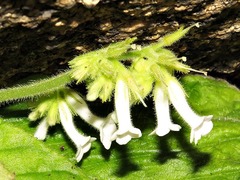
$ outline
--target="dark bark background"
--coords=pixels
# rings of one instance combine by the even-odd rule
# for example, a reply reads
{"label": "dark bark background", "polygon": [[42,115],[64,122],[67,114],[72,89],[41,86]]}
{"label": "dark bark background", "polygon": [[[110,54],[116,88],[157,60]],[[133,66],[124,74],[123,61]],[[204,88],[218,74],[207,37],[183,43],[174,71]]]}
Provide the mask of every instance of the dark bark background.
{"label": "dark bark background", "polygon": [[90,9],[72,0],[5,0],[0,2],[0,86],[4,87],[12,85],[18,80],[27,76],[40,73],[48,75],[55,74],[60,71],[67,68],[67,62],[75,57],[75,56],[106,45],[110,43],[122,40],[128,37],[138,36],[138,43],[144,45],[155,41],[165,34],[174,31],[181,25],[189,26],[197,22],[201,22],[201,27],[192,29],[188,35],[170,48],[179,56],[186,56],[188,59],[187,64],[191,65],[193,68],[208,71],[209,75],[226,79],[233,84],[240,86],[240,4],[239,0],[129,0],[102,0],[94,7]]}

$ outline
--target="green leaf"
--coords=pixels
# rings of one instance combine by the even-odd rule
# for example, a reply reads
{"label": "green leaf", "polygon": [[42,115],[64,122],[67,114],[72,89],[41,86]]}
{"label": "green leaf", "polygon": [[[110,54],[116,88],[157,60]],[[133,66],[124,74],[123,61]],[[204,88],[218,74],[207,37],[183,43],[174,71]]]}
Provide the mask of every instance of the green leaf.
{"label": "green leaf", "polygon": [[[237,88],[230,85],[224,81],[202,76],[185,76],[182,81],[187,92],[190,103],[198,113],[205,115],[214,114],[214,127],[211,133],[201,139],[198,145],[190,144],[189,139],[190,133],[188,127],[183,127],[180,132],[172,132],[165,137],[147,136],[154,128],[155,118],[152,114],[151,108],[143,109],[140,107],[135,107],[133,113],[136,126],[143,130],[143,137],[139,139],[131,141],[127,146],[121,146],[114,144],[110,152],[105,151],[100,147],[93,151],[89,157],[84,161],[81,167],[86,172],[91,174],[92,178],[105,179],[109,177],[116,179],[123,177],[126,179],[240,179],[240,113],[239,109],[240,105],[240,92]],[[173,120],[181,124],[183,123],[179,117],[174,113]]]}
{"label": "green leaf", "polygon": [[[182,128],[180,132],[170,132],[166,137],[147,136],[155,127],[156,121],[150,97],[148,103],[148,108],[145,108],[141,105],[134,106],[132,110],[132,114],[135,126],[141,129],[144,135],[141,138],[133,140],[125,146],[121,146],[114,143],[109,151],[105,150],[98,140],[93,143],[91,151],[84,155],[84,159],[76,166],[75,155],[76,150],[64,133],[60,125],[51,129],[45,142],[38,141],[33,136],[36,126],[28,122],[26,118],[27,113],[14,114],[19,107],[12,108],[4,113],[5,119],[0,121],[0,172],[4,170],[4,175],[15,175],[17,179],[99,179],[97,180],[106,179],[168,179],[198,179],[202,180],[209,179],[223,179],[236,180],[240,178],[240,91],[224,81],[202,76],[196,76],[190,75],[184,77],[181,81],[187,93],[190,104],[198,113],[203,115],[214,114],[214,128],[207,136],[202,138],[197,145],[189,143],[190,132],[176,112],[173,114],[172,118],[175,123],[181,124]],[[76,117],[76,124],[88,135],[99,137],[98,133]],[[99,111],[106,111],[106,107],[97,106]],[[13,115],[18,118],[5,118]]]}
{"label": "green leaf", "polygon": [[189,97],[190,102],[194,110],[195,108],[199,112],[205,114],[213,114],[216,119],[223,119],[221,120],[231,119],[234,121],[240,121],[240,90],[223,80],[210,78],[205,76],[195,76],[191,75],[185,77],[181,80]]}
{"label": "green leaf", "polygon": [[68,179],[79,178],[83,179],[87,177],[81,170],[75,166],[73,162],[68,159],[60,154],[57,149],[53,149],[49,148],[47,144],[43,142],[39,141],[33,137],[33,131],[25,130],[30,127],[28,127],[25,119],[20,121],[15,119],[14,122],[7,122],[0,119],[0,145],[0,161],[4,166],[8,170],[15,173],[17,179],[42,179],[46,178],[51,179]]}

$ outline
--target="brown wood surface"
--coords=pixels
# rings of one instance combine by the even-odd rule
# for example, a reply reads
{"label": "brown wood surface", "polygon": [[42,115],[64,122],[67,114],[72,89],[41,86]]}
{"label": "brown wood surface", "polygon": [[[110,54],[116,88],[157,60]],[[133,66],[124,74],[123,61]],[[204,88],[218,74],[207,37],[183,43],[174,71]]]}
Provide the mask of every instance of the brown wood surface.
{"label": "brown wood surface", "polygon": [[0,1],[0,86],[5,87],[10,85],[22,78],[37,73],[41,73],[49,75],[54,74],[62,70],[67,68],[67,62],[82,53],[99,48],[110,43],[134,36],[138,37],[138,43],[144,45],[155,41],[165,34],[174,31],[182,24],[188,26],[197,22],[201,22],[201,27],[192,29],[188,35],[170,48],[175,51],[177,55],[181,56],[185,55],[188,59],[187,63],[194,68],[208,71],[210,75],[227,79],[231,82],[240,85],[240,4],[239,0],[130,0],[102,0],[94,8],[86,8],[80,3],[70,0],[19,0],[17,1],[9,0]]}

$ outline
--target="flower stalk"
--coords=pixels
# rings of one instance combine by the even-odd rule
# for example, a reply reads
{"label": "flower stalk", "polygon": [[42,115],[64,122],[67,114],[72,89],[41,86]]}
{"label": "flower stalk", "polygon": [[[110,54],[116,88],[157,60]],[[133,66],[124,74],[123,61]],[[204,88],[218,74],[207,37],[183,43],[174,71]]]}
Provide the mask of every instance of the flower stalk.
{"label": "flower stalk", "polygon": [[14,100],[18,100],[36,97],[46,95],[64,87],[68,84],[72,82],[73,80],[70,76],[70,70],[68,70],[50,78],[34,81],[25,85],[17,86],[12,88],[2,89],[0,91],[0,103]]}

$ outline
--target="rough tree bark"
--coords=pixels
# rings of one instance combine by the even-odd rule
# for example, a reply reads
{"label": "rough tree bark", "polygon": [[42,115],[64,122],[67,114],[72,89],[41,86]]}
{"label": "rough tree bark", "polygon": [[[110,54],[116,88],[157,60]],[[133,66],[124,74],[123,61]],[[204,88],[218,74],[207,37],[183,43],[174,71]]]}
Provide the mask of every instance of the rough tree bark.
{"label": "rough tree bark", "polygon": [[185,55],[188,59],[187,63],[194,68],[208,71],[210,75],[227,79],[231,82],[240,85],[240,22],[239,9],[240,5],[239,0],[126,0],[101,0],[98,5],[91,9],[87,8],[73,0],[21,0],[15,1],[9,0],[0,1],[0,59],[1,63],[0,70],[0,87],[8,86],[23,77],[40,72],[48,75],[56,73],[61,69],[67,69],[67,62],[72,59],[77,55],[103,46],[112,42],[122,40],[128,37],[137,36],[139,44],[146,44],[156,41],[163,35],[175,30],[182,24],[188,26],[197,22],[201,23],[202,27],[192,29],[186,37],[171,47],[179,56]]}

